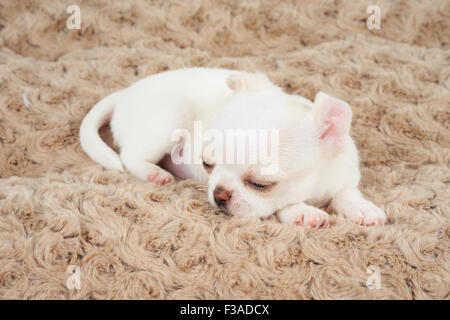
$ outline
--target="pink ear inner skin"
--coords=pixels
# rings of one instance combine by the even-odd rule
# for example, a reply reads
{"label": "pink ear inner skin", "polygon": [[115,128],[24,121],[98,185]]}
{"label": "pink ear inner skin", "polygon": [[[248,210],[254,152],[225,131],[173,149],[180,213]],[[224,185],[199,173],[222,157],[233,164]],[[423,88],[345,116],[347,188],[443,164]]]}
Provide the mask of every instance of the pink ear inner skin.
{"label": "pink ear inner skin", "polygon": [[320,135],[320,139],[326,142],[326,147],[331,149],[332,153],[335,154],[339,152],[342,148],[344,139],[350,128],[352,112],[350,106],[344,102],[327,96],[325,97],[321,97],[319,106],[318,107],[322,109],[319,118],[319,126],[323,131]]}

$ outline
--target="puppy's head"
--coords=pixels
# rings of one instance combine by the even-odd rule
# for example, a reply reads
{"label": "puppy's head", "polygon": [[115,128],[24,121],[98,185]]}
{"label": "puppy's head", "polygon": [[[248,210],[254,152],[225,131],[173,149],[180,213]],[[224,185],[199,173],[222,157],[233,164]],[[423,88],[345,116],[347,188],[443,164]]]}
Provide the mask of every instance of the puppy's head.
{"label": "puppy's head", "polygon": [[245,217],[266,217],[287,205],[313,198],[324,161],[333,157],[340,153],[351,122],[351,110],[347,103],[331,97],[323,93],[319,93],[311,107],[297,97],[278,91],[265,91],[239,92],[218,112],[213,122],[215,133],[203,150],[203,166],[210,176],[208,196],[211,204],[216,205],[230,214]]}

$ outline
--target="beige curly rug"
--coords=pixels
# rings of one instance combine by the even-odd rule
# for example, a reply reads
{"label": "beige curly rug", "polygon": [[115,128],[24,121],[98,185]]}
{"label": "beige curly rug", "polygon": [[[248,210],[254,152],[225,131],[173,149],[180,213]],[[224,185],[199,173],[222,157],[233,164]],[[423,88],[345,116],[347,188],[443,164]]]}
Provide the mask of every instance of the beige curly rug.
{"label": "beige curly rug", "polygon": [[[263,1],[114,1],[76,1],[81,8],[81,30],[66,27],[68,1],[29,1],[1,0],[0,8],[0,298],[39,299],[49,298],[74,299],[236,299],[449,299],[450,283],[450,1]],[[245,220],[224,215],[207,204],[206,186],[189,180],[161,187],[140,181],[128,174],[104,170],[82,152],[78,139],[78,129],[83,116],[102,97],[152,73],[189,66],[209,66],[262,71],[287,91],[300,94],[312,99],[317,91],[322,90],[350,102],[354,114],[352,134],[360,150],[362,176],[361,189],[367,197],[386,210],[390,221],[385,226],[361,227],[332,215],[330,228],[316,230],[280,225],[275,217],[264,221],[255,219]],[[366,9],[372,3],[381,7],[381,30],[368,30]],[[69,289],[66,285],[68,266],[79,267],[81,289]],[[380,289],[369,289],[366,284],[369,265],[380,269]]]}

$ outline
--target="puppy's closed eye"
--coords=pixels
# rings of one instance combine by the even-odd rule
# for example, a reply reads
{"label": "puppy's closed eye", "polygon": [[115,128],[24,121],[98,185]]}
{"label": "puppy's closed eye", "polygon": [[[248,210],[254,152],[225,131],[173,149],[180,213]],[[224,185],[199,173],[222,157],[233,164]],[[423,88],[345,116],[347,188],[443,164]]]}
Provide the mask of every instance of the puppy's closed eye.
{"label": "puppy's closed eye", "polygon": [[244,183],[250,187],[255,190],[262,191],[267,191],[269,190],[276,185],[276,182],[264,182],[254,181],[250,179],[246,179],[245,178]]}
{"label": "puppy's closed eye", "polygon": [[202,162],[203,166],[208,173],[209,173],[213,170],[215,165],[207,162],[205,161]]}

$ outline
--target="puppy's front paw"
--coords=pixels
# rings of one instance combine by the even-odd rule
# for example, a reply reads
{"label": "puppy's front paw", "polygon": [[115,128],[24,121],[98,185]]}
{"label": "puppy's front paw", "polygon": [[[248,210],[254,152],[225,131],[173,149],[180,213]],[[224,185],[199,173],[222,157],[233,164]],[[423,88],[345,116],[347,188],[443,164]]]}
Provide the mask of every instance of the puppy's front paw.
{"label": "puppy's front paw", "polygon": [[360,225],[370,226],[375,225],[384,224],[387,220],[386,215],[383,210],[378,207],[371,202],[365,199],[361,198],[359,199],[350,201],[348,200],[339,202],[335,208],[338,213],[343,215],[352,221]]}
{"label": "puppy's front paw", "polygon": [[169,172],[161,170],[157,170],[150,172],[147,176],[147,181],[152,182],[159,185],[163,185],[174,181],[174,179],[172,175]]}
{"label": "puppy's front paw", "polygon": [[278,214],[279,219],[282,223],[286,223],[293,224],[301,226],[320,227],[328,225],[329,217],[327,213],[317,208],[304,204],[299,204],[281,210]]}

